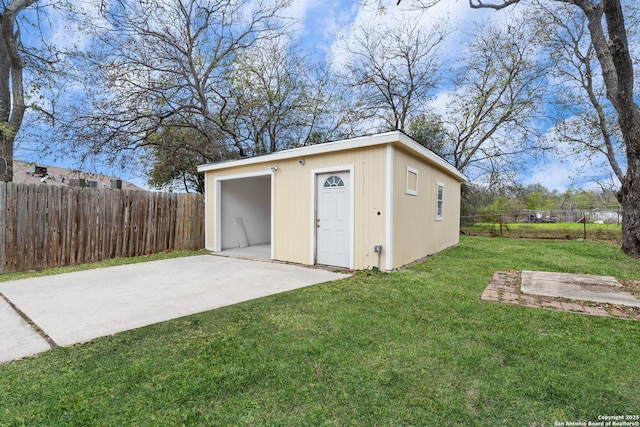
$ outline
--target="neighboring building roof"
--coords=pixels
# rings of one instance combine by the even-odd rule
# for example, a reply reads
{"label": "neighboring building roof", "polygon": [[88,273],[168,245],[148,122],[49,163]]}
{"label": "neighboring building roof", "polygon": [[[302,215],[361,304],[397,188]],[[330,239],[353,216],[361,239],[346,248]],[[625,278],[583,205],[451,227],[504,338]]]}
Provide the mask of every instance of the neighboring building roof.
{"label": "neighboring building roof", "polygon": [[401,131],[392,131],[374,135],[302,147],[291,149],[254,157],[198,166],[198,172],[214,171],[238,166],[270,162],[303,156],[314,155],[339,151],[392,143],[396,143],[401,145],[418,156],[438,166],[446,171],[461,182],[467,181],[467,178],[457,169],[441,157],[419,144]]}
{"label": "neighboring building roof", "polygon": [[124,190],[142,190],[141,188],[129,182],[116,177],[107,175],[63,168],[54,166],[44,165],[40,163],[14,160],[13,165],[13,182],[17,183],[38,184],[60,186],[64,186],[87,187],[112,189],[113,188],[120,188]]}

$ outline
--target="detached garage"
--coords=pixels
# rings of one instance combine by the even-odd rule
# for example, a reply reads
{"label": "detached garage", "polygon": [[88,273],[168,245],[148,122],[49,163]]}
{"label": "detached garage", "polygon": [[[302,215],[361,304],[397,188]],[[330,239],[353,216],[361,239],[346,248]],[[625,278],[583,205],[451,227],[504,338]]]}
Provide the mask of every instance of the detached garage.
{"label": "detached garage", "polygon": [[197,169],[205,174],[206,230],[206,247],[214,252],[262,250],[268,259],[311,265],[325,265],[355,269],[379,268],[388,271],[457,244],[459,239],[460,185],[466,178],[457,169],[401,132],[395,131],[375,135],[288,150],[257,157],[201,166]]}

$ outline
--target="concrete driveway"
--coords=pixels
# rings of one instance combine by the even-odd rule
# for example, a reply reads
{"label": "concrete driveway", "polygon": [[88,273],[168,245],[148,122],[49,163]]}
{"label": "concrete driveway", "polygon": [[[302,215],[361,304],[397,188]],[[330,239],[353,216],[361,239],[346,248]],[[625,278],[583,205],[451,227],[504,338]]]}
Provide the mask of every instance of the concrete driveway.
{"label": "concrete driveway", "polygon": [[[92,339],[143,326],[319,283],[341,279],[350,275],[300,266],[204,255],[199,256],[148,262],[0,283],[0,320],[0,363],[36,354],[56,346],[65,346],[88,341]],[[35,331],[34,325],[43,330],[43,335]]]}

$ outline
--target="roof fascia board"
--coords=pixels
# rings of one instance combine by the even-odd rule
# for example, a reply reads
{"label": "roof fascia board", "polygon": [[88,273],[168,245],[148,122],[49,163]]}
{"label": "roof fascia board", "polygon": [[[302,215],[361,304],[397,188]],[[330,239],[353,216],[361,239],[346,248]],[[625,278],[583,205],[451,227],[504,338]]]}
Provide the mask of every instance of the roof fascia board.
{"label": "roof fascia board", "polygon": [[344,140],[291,149],[265,155],[219,163],[198,165],[198,172],[203,172],[227,169],[227,168],[273,162],[288,159],[339,151],[398,142],[417,154],[436,164],[462,182],[467,181],[466,177],[453,166],[400,131],[391,131],[383,133]]}
{"label": "roof fascia board", "polygon": [[400,132],[395,131],[369,136],[359,137],[351,139],[330,142],[309,146],[295,148],[255,157],[218,163],[202,165],[198,165],[198,172],[205,172],[233,167],[264,163],[299,157],[307,155],[314,155],[357,148],[394,142],[397,138]]}
{"label": "roof fascia board", "polygon": [[468,181],[467,177],[456,168],[441,157],[434,153],[432,151],[421,145],[411,138],[402,132],[399,132],[399,141],[410,150],[415,152],[421,156],[438,165],[456,178],[461,182],[466,182]]}

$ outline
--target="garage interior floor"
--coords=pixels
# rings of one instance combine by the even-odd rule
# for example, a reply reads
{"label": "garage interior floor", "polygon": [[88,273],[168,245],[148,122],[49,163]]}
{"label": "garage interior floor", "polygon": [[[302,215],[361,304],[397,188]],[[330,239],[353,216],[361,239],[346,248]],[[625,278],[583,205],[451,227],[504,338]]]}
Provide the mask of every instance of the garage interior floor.
{"label": "garage interior floor", "polygon": [[253,245],[243,248],[236,248],[224,249],[220,252],[216,252],[213,254],[224,256],[232,257],[236,258],[257,260],[266,261],[271,261],[271,244],[269,243],[267,244],[257,245]]}

